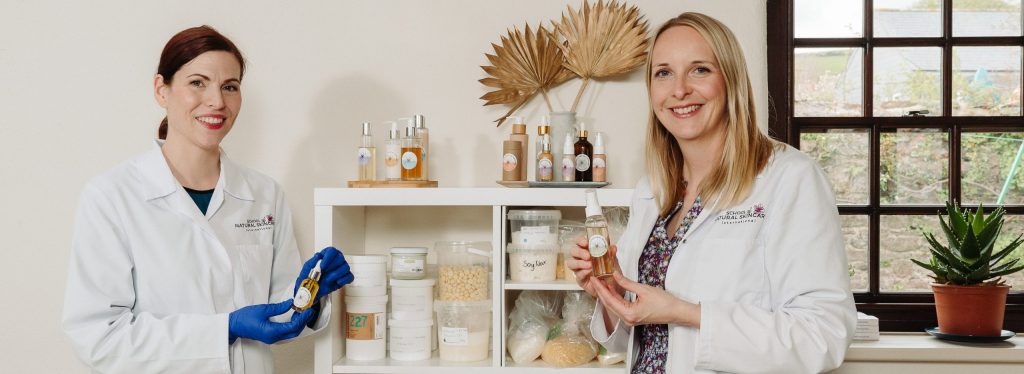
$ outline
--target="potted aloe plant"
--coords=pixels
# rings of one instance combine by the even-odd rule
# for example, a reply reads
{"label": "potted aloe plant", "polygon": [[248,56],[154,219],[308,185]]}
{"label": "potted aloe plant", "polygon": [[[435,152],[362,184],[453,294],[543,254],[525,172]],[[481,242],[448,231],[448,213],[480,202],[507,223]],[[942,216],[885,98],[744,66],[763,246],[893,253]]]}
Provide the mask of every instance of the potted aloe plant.
{"label": "potted aloe plant", "polygon": [[1020,259],[1006,259],[1023,241],[1021,235],[1002,248],[996,249],[995,244],[1002,228],[1004,211],[1001,207],[994,210],[986,217],[981,206],[973,213],[968,209],[961,210],[957,203],[947,203],[945,217],[940,211],[939,220],[949,246],[941,244],[932,233],[925,232],[924,236],[930,245],[931,257],[929,263],[913,260],[918,265],[935,273],[932,277],[936,282],[931,285],[935,298],[936,312],[940,331],[947,334],[979,336],[999,336],[1003,325],[1006,299],[1010,286],[1006,285],[1001,277],[1024,269],[1024,265],[1017,266]]}

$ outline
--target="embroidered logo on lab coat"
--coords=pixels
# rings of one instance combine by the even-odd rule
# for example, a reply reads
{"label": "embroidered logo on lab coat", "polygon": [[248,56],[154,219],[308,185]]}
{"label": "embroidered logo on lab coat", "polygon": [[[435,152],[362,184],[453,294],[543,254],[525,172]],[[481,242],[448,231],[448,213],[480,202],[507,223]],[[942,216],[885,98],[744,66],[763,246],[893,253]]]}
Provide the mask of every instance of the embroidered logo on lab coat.
{"label": "embroidered logo on lab coat", "polygon": [[766,209],[762,203],[757,203],[747,209],[737,210],[728,210],[722,213],[715,218],[715,221],[726,225],[747,223],[751,223],[760,220],[764,221]]}
{"label": "embroidered logo on lab coat", "polygon": [[273,228],[275,221],[273,215],[269,214],[261,218],[248,219],[242,223],[236,223],[235,226],[237,228],[245,229],[245,231],[258,231],[269,230]]}

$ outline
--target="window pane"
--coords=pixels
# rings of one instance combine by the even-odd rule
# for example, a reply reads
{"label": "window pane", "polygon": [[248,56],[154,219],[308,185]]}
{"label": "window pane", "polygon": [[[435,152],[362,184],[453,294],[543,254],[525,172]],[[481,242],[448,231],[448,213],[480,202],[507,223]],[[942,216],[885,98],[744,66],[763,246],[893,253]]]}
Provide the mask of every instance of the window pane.
{"label": "window pane", "polygon": [[[994,250],[998,251],[1006,246],[1019,235],[1024,232],[1024,216],[1017,215],[1013,216],[1007,215],[1000,235],[996,242]],[[1020,271],[1003,277],[1007,284],[1012,285],[1010,292],[1024,293],[1024,271]],[[1024,261],[1024,244],[1016,249],[1005,261],[1016,259],[1020,259],[1018,266]]]}
{"label": "window pane", "polygon": [[855,292],[868,292],[870,279],[869,274],[870,270],[869,263],[870,259],[868,246],[869,234],[869,220],[868,216],[864,216],[842,215],[841,220],[842,230],[845,242],[845,249],[849,265],[849,271],[851,283],[851,289]]}
{"label": "window pane", "polygon": [[909,48],[875,48],[873,62],[874,75],[873,80],[873,115],[878,116],[905,116],[909,111],[928,110],[928,116],[941,115],[941,49],[929,47]]}
{"label": "window pane", "polygon": [[930,256],[929,245],[922,235],[921,228],[941,236],[941,230],[937,215],[919,216],[880,216],[879,244],[880,248],[879,281],[880,292],[891,292],[930,291],[930,284],[934,281],[929,276],[931,272],[913,263],[909,259],[915,259],[927,263]]}
{"label": "window pane", "polygon": [[983,204],[988,206],[1024,204],[1024,153],[1024,133],[963,133],[961,137],[962,201],[966,204],[972,205]]}
{"label": "window pane", "polygon": [[862,83],[863,49],[859,48],[795,48],[794,115],[798,117],[833,116],[863,116]]}
{"label": "window pane", "polygon": [[865,130],[829,130],[823,133],[801,133],[800,144],[800,149],[816,160],[829,177],[835,191],[837,203],[841,205],[869,205],[870,165],[869,148],[869,132]]}
{"label": "window pane", "polygon": [[874,0],[873,5],[873,36],[878,37],[938,37],[942,36],[941,0],[916,1],[898,0]]}
{"label": "window pane", "polygon": [[1021,36],[1021,0],[952,0],[953,10],[953,36]]}
{"label": "window pane", "polygon": [[936,130],[923,130],[901,129],[894,132],[881,133],[880,146],[881,159],[880,180],[880,203],[886,205],[908,205],[927,204],[944,205],[948,198],[948,133]]}
{"label": "window pane", "polygon": [[795,38],[826,38],[859,37],[863,36],[863,2],[856,0],[795,0],[794,10],[795,24]]}
{"label": "window pane", "polygon": [[978,116],[1021,115],[1021,47],[953,47],[953,85],[952,89],[955,93],[952,110],[953,115]]}

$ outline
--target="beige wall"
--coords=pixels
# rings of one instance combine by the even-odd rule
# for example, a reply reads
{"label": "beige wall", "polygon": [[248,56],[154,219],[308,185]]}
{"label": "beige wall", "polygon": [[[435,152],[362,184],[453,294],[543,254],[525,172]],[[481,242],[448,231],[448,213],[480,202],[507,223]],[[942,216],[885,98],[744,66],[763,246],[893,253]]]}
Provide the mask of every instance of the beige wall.
{"label": "beige wall", "polygon": [[[73,211],[82,185],[87,179],[150,147],[156,124],[163,115],[150,94],[153,75],[162,44],[176,31],[199,24],[212,24],[234,40],[249,59],[242,114],[224,147],[233,158],[275,177],[285,188],[294,213],[299,244],[304,256],[312,252],[312,188],[340,185],[357,174],[353,162],[359,121],[382,121],[421,112],[426,116],[433,135],[433,173],[444,187],[492,186],[499,177],[499,141],[511,130],[506,126],[496,129],[491,121],[506,111],[504,107],[483,107],[477,98],[487,91],[476,81],[483,77],[484,54],[508,27],[552,19],[578,0],[450,1],[211,2],[207,1],[143,2],[134,1],[68,2],[7,0],[0,3],[0,203],[0,226],[5,240],[0,249],[0,277],[3,301],[0,364],[2,372],[87,372],[74,355],[60,328]],[[593,86],[584,97],[579,116],[593,129],[609,133],[610,181],[617,187],[631,187],[640,175],[642,134],[647,108],[641,72]],[[747,53],[762,119],[766,117],[765,13],[763,0],[709,1],[634,0],[653,27],[685,10],[702,11],[723,20],[737,33]],[[276,349],[280,373],[311,373],[312,339]],[[555,90],[556,107],[567,108],[576,92],[578,79]],[[520,111],[533,123],[546,111],[539,99]]]}

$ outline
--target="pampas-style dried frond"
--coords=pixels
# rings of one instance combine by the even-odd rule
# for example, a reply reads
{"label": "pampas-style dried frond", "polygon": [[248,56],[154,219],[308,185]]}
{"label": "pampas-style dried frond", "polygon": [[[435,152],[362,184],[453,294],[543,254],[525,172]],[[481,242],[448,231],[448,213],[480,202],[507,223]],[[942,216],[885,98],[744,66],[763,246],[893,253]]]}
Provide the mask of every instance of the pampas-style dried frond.
{"label": "pampas-style dried frond", "polygon": [[566,41],[559,45],[565,57],[565,66],[583,80],[581,86],[570,110],[575,111],[584,90],[592,79],[608,77],[629,72],[644,64],[649,41],[647,37],[648,24],[640,14],[636,5],[627,9],[626,5],[615,0],[611,0],[606,4],[603,0],[599,0],[596,6],[591,7],[588,0],[583,0],[583,8],[577,12],[568,6],[568,16],[563,14],[560,23],[555,23],[553,29]]}
{"label": "pampas-style dried frond", "polygon": [[573,77],[573,73],[563,65],[564,58],[557,42],[551,38],[551,33],[540,26],[535,34],[527,23],[524,33],[517,28],[501,38],[501,46],[492,43],[494,54],[485,54],[492,66],[480,66],[490,76],[479,80],[484,86],[498,88],[480,97],[487,102],[483,105],[506,104],[513,106],[504,116],[496,120],[498,127],[508,117],[539,92],[543,95],[550,111],[551,106],[547,96],[548,89]]}

